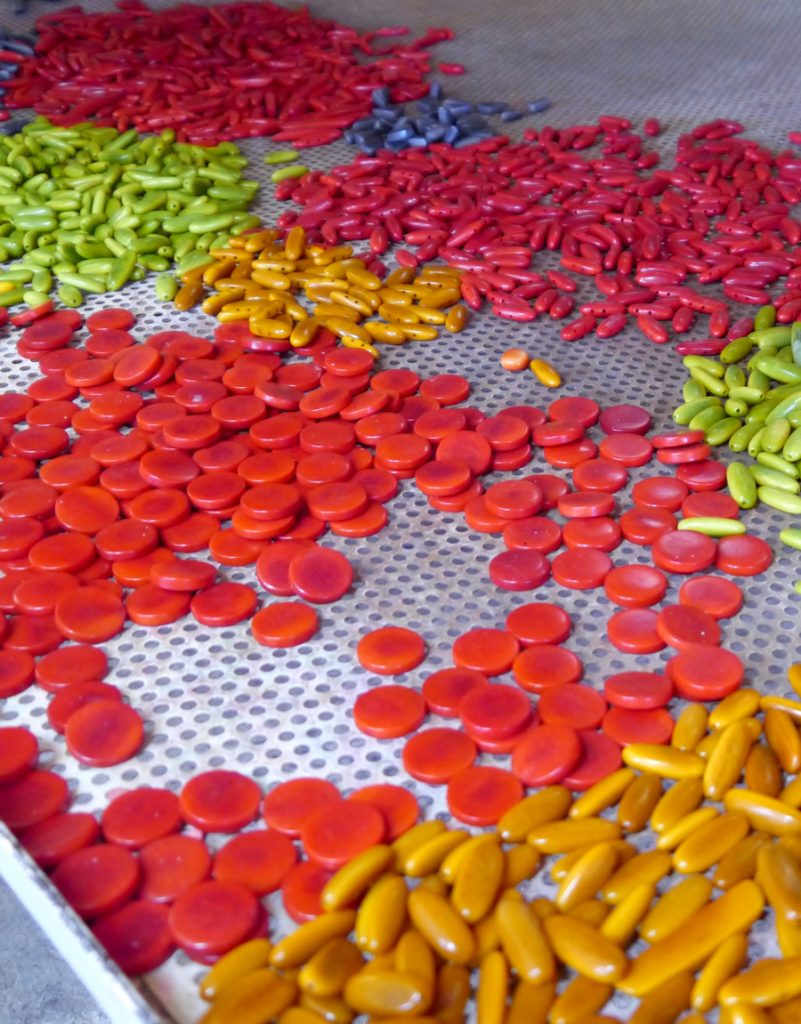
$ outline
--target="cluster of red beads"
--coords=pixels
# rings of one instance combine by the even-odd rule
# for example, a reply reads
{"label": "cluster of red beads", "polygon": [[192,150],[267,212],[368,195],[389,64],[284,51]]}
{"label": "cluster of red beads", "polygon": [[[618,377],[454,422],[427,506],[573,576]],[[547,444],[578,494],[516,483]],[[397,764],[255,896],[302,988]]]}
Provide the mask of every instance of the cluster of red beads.
{"label": "cluster of red beads", "polygon": [[[241,942],[266,932],[268,917],[263,898],[279,890],[285,910],[298,924],[319,915],[321,890],[339,867],[375,843],[392,842],[418,821],[419,805],[405,788],[386,783],[358,788],[348,798],[347,814],[337,787],[323,779],[301,778],[278,784],[264,797],[257,783],[236,771],[212,770],[195,775],[177,795],[166,788],[142,787],[113,796],[98,820],[91,812],[69,811],[70,795],[66,782],[56,773],[35,767],[39,748],[34,735],[21,727],[0,728],[0,817],[17,835],[21,843],[127,973],[138,974],[155,969],[178,948],[200,963],[210,963]],[[240,833],[222,843],[207,838],[238,833],[258,819],[268,826]]]}
{"label": "cluster of red beads", "polygon": [[[438,258],[461,270],[463,299],[475,310],[487,303],[497,316],[525,323],[546,315],[562,321],[578,308],[579,317],[562,327],[561,338],[572,342],[593,332],[602,339],[613,337],[633,322],[650,341],[662,344],[691,330],[701,316],[709,336],[691,350],[719,352],[731,327],[728,300],[753,305],[775,302],[780,323],[793,322],[801,313],[801,226],[792,211],[801,198],[801,162],[791,150],[774,153],[752,140],[737,137],[742,125],[720,120],[703,124],[678,140],[673,167],[659,168],[659,157],[623,118],[604,117],[595,125],[527,130],[522,144],[497,137],[460,150],[436,143],[427,150],[359,156],[351,163],[278,185],[277,199],[291,199],[303,209],[284,213],[278,223],[285,229],[300,223],[312,238],[329,243],[365,239],[379,256],[393,243],[408,246],[396,254],[399,262],[413,267]],[[602,297],[582,304],[575,296],[580,280],[591,278]],[[534,270],[535,255],[550,252],[559,257],[558,269]],[[773,296],[768,289],[784,277],[785,292]],[[721,295],[709,294],[702,286],[722,284]],[[599,144],[599,156],[582,152]]]}
{"label": "cluster of red beads", "polygon": [[306,8],[293,9],[268,3],[238,3],[216,6],[185,5],[156,11],[135,0],[124,0],[113,13],[86,13],[76,6],[38,18],[36,56],[21,61],[17,75],[7,83],[5,100],[9,108],[31,107],[58,125],[70,126],[89,120],[124,131],[132,127],[148,133],[174,128],[180,140],[207,146],[235,138],[270,136],[300,148],[333,142],[353,122],[370,113],[372,91],[389,86],[393,103],[422,98],[429,90],[424,78],[431,67],[427,48],[454,35],[448,28],[430,29],[417,41],[385,42],[409,33],[403,25],[363,33],[330,20],[314,19]]}
{"label": "cluster of red beads", "polygon": [[[548,602],[527,603],[511,611],[503,629],[473,628],[453,642],[453,667],[430,674],[419,689],[399,684],[379,685],[359,695],[354,708],[355,723],[367,735],[387,740],[408,736],[403,753],[404,768],[417,780],[447,786],[447,802],[453,817],[472,825],[492,825],[524,794],[524,788],[559,783],[581,792],[617,768],[627,743],[669,743],[675,722],[667,707],[674,697],[694,701],[719,700],[741,686],[745,670],[737,655],[721,646],[721,621],[737,614],[744,598],[734,581],[703,573],[711,567],[735,577],[759,574],[772,563],[772,551],[763,540],[746,534],[715,539],[680,528],[677,515],[738,518],[739,506],[724,492],[725,468],[712,459],[699,431],[647,436],[651,416],[633,405],[602,409],[589,398],[559,398],[544,413],[532,407],[514,407],[467,429],[463,410],[448,409],[422,415],[413,429],[438,435],[436,458],[418,469],[414,479],[435,507],[462,513],[472,530],[502,536],[507,550],[490,561],[489,576],[501,589],[530,592],[552,579],[571,590],[600,589],[616,608],[607,622],[607,640],[622,653],[649,655],[670,646],[676,652],[661,671],[623,671],[606,678],[602,692],[580,682],[585,670],[577,654],[563,646],[573,622],[563,608]],[[357,652],[363,667],[382,676],[409,672],[422,663],[426,652],[421,638],[411,630],[388,626],[362,637]],[[526,446],[522,461],[531,459],[531,443],[541,448],[551,466],[571,469],[575,490],[561,477],[546,472],[490,485],[485,492],[479,478],[513,444]],[[632,506],[616,518],[615,494],[628,483],[628,468],[645,466],[654,456],[677,475],[644,477],[632,486]],[[651,548],[652,564],[613,564],[610,554],[624,539]],[[680,588],[678,601],[656,609],[668,590],[668,573],[690,576]],[[475,762],[481,753],[510,756],[510,769]],[[459,721],[455,724],[419,730],[430,713]],[[598,422],[604,435],[599,448],[585,433]],[[510,672],[515,683],[495,681]],[[548,560],[564,544],[567,549]]]}

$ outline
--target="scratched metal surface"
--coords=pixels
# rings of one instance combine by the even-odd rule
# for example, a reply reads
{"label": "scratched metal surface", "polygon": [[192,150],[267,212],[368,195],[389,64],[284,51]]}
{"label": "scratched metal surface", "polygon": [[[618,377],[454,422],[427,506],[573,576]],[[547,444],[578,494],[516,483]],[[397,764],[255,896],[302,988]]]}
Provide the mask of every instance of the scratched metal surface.
{"label": "scratched metal surface", "polygon": [[[618,653],[606,640],[605,621],[612,607],[602,594],[569,592],[551,580],[534,595],[500,592],[488,581],[487,563],[502,547],[500,539],[470,533],[460,518],[438,513],[407,483],[390,506],[390,527],[374,538],[347,541],[327,535],[324,542],[348,554],[358,580],[344,600],[321,609],[322,628],[313,641],[295,650],[270,652],[253,642],[247,624],[211,631],[188,619],[153,631],[132,625],[106,647],[112,666],[109,677],[145,717],[148,743],[138,758],[102,772],[77,765],[45,721],[45,693],[32,690],[0,706],[0,723],[32,726],[53,766],[71,783],[76,808],[99,811],[115,791],[149,783],[177,789],[197,771],[224,766],[251,774],[264,789],[294,774],[323,774],[344,789],[380,780],[400,782],[415,791],[428,813],[445,814],[443,792],[405,778],[400,761],[402,741],[371,742],[353,728],[352,704],[359,689],[379,683],[354,658],[359,636],[389,621],[420,630],[429,653],[424,665],[399,681],[418,686],[429,672],[449,664],[452,639],[473,625],[500,626],[509,610],[531,599],[558,601],[572,614],[575,628],[567,644],[585,661],[586,681],[599,687],[609,673],[639,666],[659,669],[667,653],[636,658]],[[553,110],[510,126],[516,138],[527,124],[592,122],[600,113],[660,117],[669,127],[657,144],[668,158],[679,133],[712,116],[737,117],[758,140],[778,148],[797,120],[797,66],[801,29],[793,1],[757,5],[745,0],[595,0],[591,3],[511,0],[493,10],[477,0],[446,0],[434,8],[418,0],[403,3],[332,0],[313,9],[363,29],[402,20],[418,32],[430,23],[453,25],[458,39],[435,50],[436,59],[463,61],[469,74],[443,80],[449,93],[474,100],[501,99],[517,104],[549,94]],[[383,366],[409,366],[424,376],[446,371],[464,373],[474,384],[470,402],[491,413],[509,404],[547,402],[529,375],[505,375],[498,366],[499,354],[512,343],[552,359],[564,373],[564,394],[591,394],[604,404],[639,402],[654,412],[655,426],[667,426],[684,375],[674,353],[627,334],[606,342],[591,339],[566,347],[550,321],[518,326],[483,314],[456,338],[383,351]],[[0,836],[0,870],[116,1023],[169,1019],[190,1024],[203,1008],[193,991],[201,970],[180,955],[136,985],[124,979],[95,946],[89,934],[7,834]],[[800,598],[791,591],[798,558],[782,548],[772,568],[757,580],[746,580],[746,608],[724,628],[724,643],[745,659],[748,682],[765,692],[783,692],[786,664],[800,655],[797,626]],[[203,315],[166,310],[154,301],[151,282],[142,282],[114,298],[138,312],[137,338],[171,326],[209,335],[214,323]],[[243,146],[252,163],[247,173],[265,183],[254,210],[270,223],[282,208],[273,201],[262,157],[273,144],[258,139]],[[22,389],[35,375],[6,338],[2,344],[3,389]],[[0,1003],[0,1020],[30,1021],[24,984],[16,984]],[[745,516],[749,529],[774,543],[786,518],[760,509]],[[339,144],[304,154],[304,161],[319,169],[347,159],[353,151]],[[645,550],[624,542],[612,555],[615,564],[648,560]],[[8,27],[28,27],[32,16],[53,11],[54,5],[34,2],[27,18],[0,17]],[[224,578],[256,583],[252,568],[221,570]],[[768,931],[763,928],[754,950],[768,951]],[[522,473],[549,469],[540,455]],[[86,312],[112,303],[100,298],[87,302]],[[631,472],[631,483],[654,470],[648,467]],[[277,932],[286,925],[274,899]],[[89,10],[108,9],[106,0],[92,0]],[[622,1001],[616,1008],[624,1019],[629,1009]],[[39,1014],[39,1024],[62,1021]],[[664,601],[675,599],[675,584]]]}

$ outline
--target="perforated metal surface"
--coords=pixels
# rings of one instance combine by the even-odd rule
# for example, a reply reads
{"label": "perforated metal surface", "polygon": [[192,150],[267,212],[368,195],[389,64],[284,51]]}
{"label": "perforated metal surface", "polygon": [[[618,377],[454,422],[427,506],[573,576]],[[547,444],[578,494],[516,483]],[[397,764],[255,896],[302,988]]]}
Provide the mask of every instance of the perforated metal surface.
{"label": "perforated metal surface", "polygon": [[[153,783],[176,790],[197,771],[223,766],[250,773],[265,789],[294,774],[322,774],[346,790],[367,782],[394,781],[411,787],[428,813],[444,813],[443,790],[417,784],[404,775],[400,760],[403,741],[371,741],[353,729],[352,704],[358,691],[381,681],[358,666],[354,646],[362,634],[390,621],[421,631],[429,653],[424,665],[399,681],[419,687],[427,674],[450,663],[451,643],[472,626],[501,626],[509,610],[532,599],[560,602],[573,616],[574,630],[566,644],[585,662],[585,682],[598,688],[612,671],[663,666],[669,653],[638,657],[620,654],[606,641],[605,622],[613,607],[600,592],[571,592],[550,581],[533,594],[500,592],[488,580],[487,564],[502,547],[500,539],[470,532],[460,516],[442,515],[407,481],[389,507],[391,524],[380,535],[360,541],[326,536],[323,542],[346,553],[358,576],[351,594],[321,611],[322,628],[313,642],[289,651],[270,651],[254,643],[247,624],[218,631],[189,620],[151,630],[131,625],[106,647],[112,663],[109,677],[145,717],[148,739],[144,752],[123,766],[99,771],[77,765],[45,721],[46,694],[34,689],[4,703],[0,721],[30,725],[75,794],[75,808],[99,811],[120,788]],[[463,61],[470,74],[445,81],[446,90],[470,99],[503,99],[521,103],[547,93],[556,104],[546,119],[555,124],[591,121],[601,113],[661,117],[670,127],[657,145],[669,159],[677,134],[712,116],[738,117],[758,140],[780,148],[787,129],[796,127],[796,65],[801,32],[795,4],[698,0],[595,0],[590,4],[513,0],[491,11],[477,0],[429,4],[333,0],[317,11],[364,28],[403,20],[419,31],[429,22],[452,24],[458,39],[435,50],[437,59]],[[592,338],[569,346],[558,339],[558,326],[544,319],[532,325],[508,324],[481,313],[461,336],[381,350],[383,366],[408,366],[424,376],[447,371],[465,374],[475,385],[469,403],[491,413],[514,403],[545,404],[553,398],[527,374],[509,375],[498,366],[500,352],[515,343],[556,363],[566,380],[562,394],[595,396],[603,405],[633,401],[651,409],[656,426],[667,426],[684,374],[675,353],[627,333],[605,343]],[[764,692],[784,692],[786,665],[799,656],[798,619],[801,598],[792,591],[798,556],[779,546],[776,562],[761,578],[745,581],[746,605],[724,628],[724,643],[745,660],[748,682]],[[86,311],[123,303],[138,313],[135,336],[177,326],[209,337],[215,323],[210,318],[157,305],[150,281],[128,287],[118,296],[89,300]],[[202,1006],[193,991],[200,969],[178,955],[145,982],[170,1014],[181,1023],[196,1020]],[[266,183],[255,209],[270,224],[284,207],[273,202],[262,155],[274,145],[259,139],[243,145],[252,162],[247,174]],[[7,340],[2,342],[4,390],[22,389],[36,374]],[[788,517],[764,508],[744,516],[749,529],[774,543]],[[354,151],[340,144],[304,154],[303,160],[318,169],[349,159]],[[611,556],[616,565],[649,561],[648,550],[624,542]],[[0,844],[0,871],[18,877],[26,862]],[[223,569],[221,577],[257,585],[253,569]],[[144,1019],[133,1005],[120,1004],[114,1020]],[[537,453],[531,464],[515,475],[552,470]],[[80,952],[85,970],[114,972]],[[546,123],[543,115],[511,126],[517,138],[527,124]],[[653,465],[631,472],[631,483],[656,471]],[[674,577],[664,602],[674,601],[680,578]],[[28,27],[22,19],[4,17],[9,27]],[[484,756],[482,762],[506,765],[509,759]],[[32,14],[54,10],[51,5],[33,4]],[[97,0],[86,7],[105,10],[111,5]]]}

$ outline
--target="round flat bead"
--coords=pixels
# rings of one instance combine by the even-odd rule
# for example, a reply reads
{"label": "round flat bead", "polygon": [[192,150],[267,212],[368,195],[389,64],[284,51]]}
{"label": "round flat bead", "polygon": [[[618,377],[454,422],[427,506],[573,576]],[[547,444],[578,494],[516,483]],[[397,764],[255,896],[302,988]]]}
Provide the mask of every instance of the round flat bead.
{"label": "round flat bead", "polygon": [[576,654],[566,648],[550,644],[538,644],[527,648],[518,655],[513,665],[513,675],[516,681],[524,690],[534,693],[544,693],[548,688],[570,685],[578,682],[583,676],[583,666]]}

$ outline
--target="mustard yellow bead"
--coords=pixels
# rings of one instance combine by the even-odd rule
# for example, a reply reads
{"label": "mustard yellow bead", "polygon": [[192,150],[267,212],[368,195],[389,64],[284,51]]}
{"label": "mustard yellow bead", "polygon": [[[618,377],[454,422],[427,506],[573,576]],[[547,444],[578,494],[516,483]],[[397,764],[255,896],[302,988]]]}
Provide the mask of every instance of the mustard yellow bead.
{"label": "mustard yellow bead", "polygon": [[433,950],[423,937],[413,929],[408,929],[400,937],[394,951],[394,969],[402,974],[412,974],[420,976],[433,988],[436,981],[436,964]]}
{"label": "mustard yellow bead", "polygon": [[691,1004],[697,1011],[711,1011],[717,1003],[719,990],[726,981],[737,973],[746,961],[748,946],[747,937],[740,932],[731,936],[719,945],[706,962],[696,978],[691,994]]}
{"label": "mustard yellow bead", "polygon": [[443,861],[450,852],[470,838],[469,833],[463,830],[451,830],[437,835],[411,852],[400,866],[401,871],[409,877],[421,878],[438,870]]}
{"label": "mustard yellow bead", "polygon": [[356,973],[363,965],[363,957],[357,948],[347,938],[339,937],[329,941],[316,952],[302,967],[298,975],[298,984],[302,990],[322,996],[337,996],[342,992],[349,977]]}
{"label": "mustard yellow bead", "polygon": [[679,819],[697,808],[703,799],[703,790],[701,778],[690,778],[681,780],[667,790],[654,807],[650,821],[651,828],[659,834],[670,828]]}
{"label": "mustard yellow bead", "polygon": [[719,1002],[726,1007],[743,1002],[768,1007],[784,1002],[801,994],[801,956],[781,959],[762,959],[740,974],[724,983],[719,992]]}
{"label": "mustard yellow bead", "polygon": [[636,778],[635,772],[629,768],[622,768],[596,783],[588,789],[574,802],[569,811],[569,818],[578,819],[597,815],[612,805],[616,804],[628,787]]}
{"label": "mustard yellow bead", "polygon": [[642,921],[640,934],[647,942],[652,943],[666,937],[694,913],[706,904],[711,897],[713,887],[711,882],[702,875],[692,875],[666,891]]}
{"label": "mustard yellow bead", "polygon": [[794,957],[801,956],[801,922],[788,920],[777,913],[775,921],[776,938],[779,950],[784,957]]}
{"label": "mustard yellow bead", "polygon": [[753,743],[749,730],[744,720],[736,720],[722,730],[718,742],[708,758],[704,769],[703,778],[704,792],[708,799],[718,801],[738,780],[744,768]]}
{"label": "mustard yellow bead", "polygon": [[608,903],[617,904],[625,898],[635,889],[643,885],[654,885],[672,869],[672,859],[668,851],[652,850],[637,855],[617,869],[600,891],[601,898]]}
{"label": "mustard yellow bead", "polygon": [[306,233],[304,228],[300,225],[294,225],[287,234],[284,245],[287,256],[293,261],[299,259],[302,255],[306,247]]}
{"label": "mustard yellow bead", "polygon": [[493,911],[474,926],[473,930],[476,943],[476,949],[471,966],[478,966],[485,955],[492,950],[500,948],[500,936],[496,916]]}
{"label": "mustard yellow bead", "polygon": [[505,871],[502,883],[503,888],[514,887],[534,876],[542,859],[537,850],[523,842],[513,846],[505,852]]}
{"label": "mustard yellow bead", "polygon": [[515,987],[507,1019],[507,1024],[545,1024],[555,997],[555,986],[553,982],[538,984],[533,984],[520,979]]}
{"label": "mustard yellow bead", "polygon": [[311,1010],[300,1006],[295,1006],[287,1009],[279,1016],[278,1020],[279,1024],[324,1024],[325,1018]]}
{"label": "mustard yellow bead", "polygon": [[351,1024],[355,1016],[354,1012],[342,997],[323,997],[308,993],[302,992],[300,998],[301,1007],[311,1011],[332,1024]]}
{"label": "mustard yellow bead", "polygon": [[761,847],[757,855],[757,881],[761,886],[769,903],[780,917],[797,922],[801,921],[801,864],[786,848],[777,843],[769,843]]}
{"label": "mustard yellow bead", "polygon": [[673,862],[676,870],[686,874],[705,871],[718,862],[749,833],[750,827],[745,816],[736,812],[722,814],[702,825],[679,844],[673,855]]}
{"label": "mustard yellow bead", "polygon": [[382,954],[394,947],[403,929],[407,915],[406,905],[408,892],[404,880],[397,875],[387,874],[376,881],[363,898],[358,910],[355,922],[355,939],[359,948],[372,954]]}
{"label": "mustard yellow bead", "polygon": [[642,996],[682,971],[695,969],[705,961],[719,944],[733,934],[747,930],[764,910],[764,897],[755,882],[745,881],[736,885],[718,899],[707,904],[668,936],[650,947],[632,962],[630,971],[618,984],[623,991],[633,996]]}
{"label": "mustard yellow bead", "polygon": [[795,662],[789,668],[787,674],[789,684],[798,696],[801,697],[801,662]]}
{"label": "mustard yellow bead", "polygon": [[446,316],[444,324],[446,330],[451,333],[459,333],[466,327],[469,320],[469,314],[466,307],[462,305],[456,305],[451,308]]}
{"label": "mustard yellow bead", "polygon": [[628,959],[619,946],[605,936],[601,931],[574,917],[565,915],[553,915],[544,920],[544,927],[553,949],[560,960],[583,976],[605,984],[615,984],[627,973]]}
{"label": "mustard yellow bead", "polygon": [[345,987],[345,1002],[358,1013],[371,1014],[382,1017],[395,1016],[418,1016],[429,1009],[433,1000],[433,990],[421,977],[411,974],[404,974],[394,971],[358,973],[350,978]]}
{"label": "mustard yellow bead", "polygon": [[611,997],[614,990],[612,986],[595,981],[579,974],[570,981],[553,1003],[549,1013],[549,1024],[578,1024],[587,1016],[601,1009]]}
{"label": "mustard yellow bead", "polygon": [[530,832],[539,826],[564,818],[573,803],[570,791],[563,786],[555,785],[546,787],[524,798],[507,811],[501,818],[496,827],[498,834],[504,842],[517,843],[524,841]]}
{"label": "mustard yellow bead", "polygon": [[189,309],[200,301],[204,294],[202,282],[197,280],[193,281],[190,280],[182,284],[175,296],[174,301],[175,307],[180,311],[184,311]]}
{"label": "mustard yellow bead", "polygon": [[259,968],[267,965],[272,945],[269,940],[262,938],[248,941],[221,957],[201,981],[199,990],[201,997],[209,1001],[216,999],[223,990],[233,982]]}
{"label": "mustard yellow bead", "polygon": [[757,856],[762,846],[770,842],[770,838],[762,832],[755,832],[740,841],[725,854],[718,864],[712,877],[713,883],[716,887],[725,890],[742,881],[755,878],[757,866]]}
{"label": "mustard yellow bead", "polygon": [[727,696],[709,713],[709,728],[714,731],[721,730],[735,721],[755,715],[760,705],[760,696],[757,691],[747,688],[740,688]]}
{"label": "mustard yellow bead", "polygon": [[556,906],[565,913],[586,899],[593,897],[612,875],[618,863],[618,857],[611,844],[603,843],[594,846],[584,852],[562,881],[555,898]]}
{"label": "mustard yellow bead", "polygon": [[762,793],[769,796],[778,797],[782,789],[782,769],[776,756],[766,744],[758,743],[752,747],[747,759],[744,772],[744,780],[746,788]]}
{"label": "mustard yellow bead", "polygon": [[622,754],[625,764],[643,771],[648,771],[665,778],[675,779],[694,778],[702,776],[704,766],[703,760],[696,754],[656,744],[638,743],[624,748]]}
{"label": "mustard yellow bead", "polygon": [[290,278],[285,274],[275,270],[261,269],[254,268],[251,272],[251,276],[253,280],[267,288],[279,290],[289,290],[292,285]]}
{"label": "mustard yellow bead", "polygon": [[683,971],[668,980],[644,996],[639,1005],[630,1018],[629,1024],[672,1024],[690,1004],[690,998],[694,977],[692,971]]}
{"label": "mustard yellow bead", "polygon": [[413,280],[415,276],[414,270],[410,267],[397,267],[387,275],[383,283],[385,287],[393,287],[405,284]]}
{"label": "mustard yellow bead", "polygon": [[475,942],[470,929],[451,906],[447,899],[433,892],[419,887],[408,895],[407,907],[412,923],[444,960],[461,965],[469,963],[474,953]]}
{"label": "mustard yellow bead", "polygon": [[714,807],[704,806],[682,817],[660,835],[657,841],[657,850],[672,850],[679,846],[685,839],[703,825],[714,820],[719,816]]}
{"label": "mustard yellow bead", "polygon": [[355,310],[363,317],[370,316],[373,310],[372,306],[362,300],[356,295],[354,295],[342,289],[333,289],[329,297],[331,301]]}
{"label": "mustard yellow bead", "polygon": [[542,825],[532,830],[528,835],[527,841],[542,853],[565,853],[578,848],[620,838],[620,827],[614,822],[605,819],[592,817],[576,820],[560,821]]}
{"label": "mustard yellow bead", "polygon": [[297,997],[297,985],[269,968],[258,968],[225,989],[203,1018],[204,1024],[254,1024],[277,1017],[292,1005]]}
{"label": "mustard yellow bead", "polygon": [[281,340],[288,339],[293,328],[291,321],[275,317],[271,317],[263,318],[259,316],[251,316],[248,320],[248,325],[251,332],[259,337],[280,339]]}
{"label": "mustard yellow bead", "polygon": [[556,388],[560,387],[562,383],[562,379],[557,370],[551,364],[544,360],[540,359],[532,359],[529,365],[532,372],[539,382],[549,388]]}
{"label": "mustard yellow bead", "polygon": [[642,883],[631,888],[616,904],[600,926],[600,930],[604,936],[622,946],[627,945],[630,941],[652,902],[656,891],[655,886],[649,883]]}
{"label": "mustard yellow bead", "polygon": [[724,797],[724,805],[730,812],[739,811],[743,813],[753,828],[759,829],[773,835],[785,835],[801,833],[801,812],[777,799],[745,789],[731,789]]}
{"label": "mustard yellow bead", "polygon": [[321,326],[318,320],[314,317],[308,317],[297,322],[290,332],[289,339],[290,343],[293,348],[302,348],[311,343]]}
{"label": "mustard yellow bead", "polygon": [[498,950],[487,953],[481,962],[476,997],[477,1024],[504,1024],[510,979],[509,965],[503,953]]}
{"label": "mustard yellow bead", "polygon": [[801,723],[801,702],[786,698],[770,696],[763,696],[760,702],[761,709],[765,711],[772,709],[780,710],[786,712],[795,721]]}
{"label": "mustard yellow bead", "polygon": [[525,901],[502,898],[496,906],[495,914],[502,947],[511,965],[516,971],[520,979],[539,985],[552,981],[555,975],[556,967],[552,951],[539,917]]}
{"label": "mustard yellow bead", "polygon": [[323,914],[316,918],[301,925],[273,947],[269,955],[270,963],[275,967],[284,969],[299,966],[304,963],[319,949],[331,939],[347,935],[353,928],[357,914],[351,910],[340,910]]}
{"label": "mustard yellow bead", "polygon": [[798,776],[789,782],[781,791],[778,795],[780,800],[788,805],[797,809],[801,808],[801,776]]}
{"label": "mustard yellow bead", "polygon": [[435,327],[424,324],[404,324],[403,329],[408,340],[415,341],[430,341],[434,340],[438,337],[438,333]]}
{"label": "mustard yellow bead", "polygon": [[569,914],[574,917],[594,927],[599,928],[608,916],[610,909],[608,905],[597,899],[586,899],[569,910]]}
{"label": "mustard yellow bead", "polygon": [[768,744],[776,756],[784,771],[790,774],[796,774],[801,768],[801,735],[791,717],[786,712],[776,708],[769,708],[764,714],[764,726],[765,736]]}
{"label": "mustard yellow bead", "polygon": [[347,268],[345,275],[348,281],[360,288],[370,291],[378,290],[382,287],[383,283],[381,279],[363,266],[351,266]]}
{"label": "mustard yellow bead", "polygon": [[420,822],[396,839],[391,845],[395,855],[395,870],[401,870],[401,866],[412,851],[438,834],[445,832],[445,826],[443,822],[437,819]]}
{"label": "mustard yellow bead", "polygon": [[646,772],[637,775],[622,795],[619,802],[617,812],[617,820],[624,832],[639,833],[646,825],[663,792],[661,779],[657,776]]}
{"label": "mustard yellow bead", "polygon": [[684,707],[677,718],[671,739],[671,745],[677,749],[688,752],[694,751],[698,743],[706,733],[708,721],[708,714],[703,705],[690,703]]}
{"label": "mustard yellow bead", "polygon": [[503,882],[506,865],[506,858],[499,845],[490,843],[480,847],[474,847],[462,860],[457,873],[451,896],[453,906],[462,918],[469,923],[474,924],[479,921],[487,914],[494,904]]}
{"label": "mustard yellow bead", "polygon": [[470,995],[470,973],[465,967],[446,963],[440,967],[437,975],[436,1000],[433,1009],[437,1019],[442,1024],[463,1024],[465,1009]]}
{"label": "mustard yellow bead", "polygon": [[407,342],[408,338],[402,327],[378,321],[369,320],[362,325],[373,340],[383,343],[397,345],[403,344]]}
{"label": "mustard yellow bead", "polygon": [[464,842],[454,846],[441,863],[439,869],[439,876],[447,883],[452,885],[455,881],[465,859],[471,856],[474,850],[485,846],[498,844],[498,836],[492,833],[481,833],[470,837]]}

